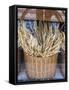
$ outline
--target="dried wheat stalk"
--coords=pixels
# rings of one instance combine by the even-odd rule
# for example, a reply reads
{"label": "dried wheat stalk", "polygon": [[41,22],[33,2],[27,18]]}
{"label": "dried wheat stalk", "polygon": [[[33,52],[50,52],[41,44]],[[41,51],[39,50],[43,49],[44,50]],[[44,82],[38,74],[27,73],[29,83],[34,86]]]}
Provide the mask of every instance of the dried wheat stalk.
{"label": "dried wheat stalk", "polygon": [[64,45],[64,40],[65,36],[63,32],[60,32],[57,28],[54,32],[53,34],[53,31],[50,27],[48,30],[47,25],[47,24],[44,25],[44,29],[42,24],[43,23],[39,22],[39,26],[38,26],[36,31],[35,32],[36,36],[35,34],[36,37],[33,37],[33,35],[29,33],[27,33],[26,29],[25,31],[23,27],[20,27],[18,31],[18,45],[22,47],[26,53],[30,54],[31,55],[36,56],[47,57],[55,54],[58,53],[61,46]]}

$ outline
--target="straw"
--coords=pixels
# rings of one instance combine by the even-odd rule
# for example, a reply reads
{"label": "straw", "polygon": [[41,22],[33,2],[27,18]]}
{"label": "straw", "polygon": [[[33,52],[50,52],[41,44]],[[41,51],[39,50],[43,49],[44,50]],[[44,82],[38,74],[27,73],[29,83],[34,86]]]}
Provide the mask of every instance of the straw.
{"label": "straw", "polygon": [[[61,33],[59,29],[55,29],[54,33],[55,31],[54,35],[52,31],[53,31],[53,30],[49,28],[48,30],[47,25],[48,24],[44,24],[46,25],[44,28],[44,30],[42,30],[43,28],[43,26],[41,22],[40,21],[39,25],[38,29],[37,27],[38,31],[37,29],[35,34],[37,35],[34,35],[38,37],[35,37],[24,29],[23,27],[19,28],[18,33],[18,42],[19,44],[25,51],[26,52],[29,54],[35,56],[33,55],[37,56],[46,57],[50,55],[50,54],[54,54],[58,53],[61,46],[64,41],[65,36],[63,32],[62,31]],[[44,55],[46,56],[43,56]]]}

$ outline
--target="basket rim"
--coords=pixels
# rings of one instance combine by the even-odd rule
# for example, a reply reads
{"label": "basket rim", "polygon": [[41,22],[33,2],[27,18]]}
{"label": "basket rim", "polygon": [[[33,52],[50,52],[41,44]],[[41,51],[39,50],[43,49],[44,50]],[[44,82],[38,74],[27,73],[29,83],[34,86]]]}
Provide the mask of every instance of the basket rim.
{"label": "basket rim", "polygon": [[35,56],[31,55],[28,53],[27,53],[24,51],[25,54],[36,58],[46,58],[51,57],[55,55],[58,55],[58,53],[45,57],[39,56]]}

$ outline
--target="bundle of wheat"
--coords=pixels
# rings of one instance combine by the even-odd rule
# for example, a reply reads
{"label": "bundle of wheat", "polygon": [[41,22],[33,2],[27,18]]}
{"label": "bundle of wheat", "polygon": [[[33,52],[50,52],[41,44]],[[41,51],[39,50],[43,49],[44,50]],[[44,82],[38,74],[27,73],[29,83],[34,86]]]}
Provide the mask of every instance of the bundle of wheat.
{"label": "bundle of wheat", "polygon": [[58,53],[61,45],[62,43],[62,47],[64,45],[63,41],[64,43],[63,39],[64,41],[64,33],[59,31],[58,29],[54,30],[54,34],[52,29],[48,29],[46,24],[45,23],[44,30],[42,30],[43,28],[41,24],[41,23],[40,21],[40,26],[36,28],[38,29],[35,31],[36,37],[35,37],[31,34],[27,32],[27,31],[22,28],[24,27],[20,27],[18,31],[18,42],[19,46],[23,47],[23,48],[25,51],[27,53],[34,56],[38,56],[45,57],[50,56],[54,54]]}

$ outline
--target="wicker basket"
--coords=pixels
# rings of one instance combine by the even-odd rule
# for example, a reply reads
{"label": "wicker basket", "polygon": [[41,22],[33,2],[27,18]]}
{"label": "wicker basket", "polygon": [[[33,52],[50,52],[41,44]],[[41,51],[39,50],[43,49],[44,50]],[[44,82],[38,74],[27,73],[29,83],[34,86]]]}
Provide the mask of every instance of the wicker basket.
{"label": "wicker basket", "polygon": [[57,54],[54,55],[46,58],[38,57],[31,56],[25,53],[24,52],[24,57],[25,61],[26,69],[28,76],[30,79],[52,79],[54,77],[56,69],[57,59]]}

